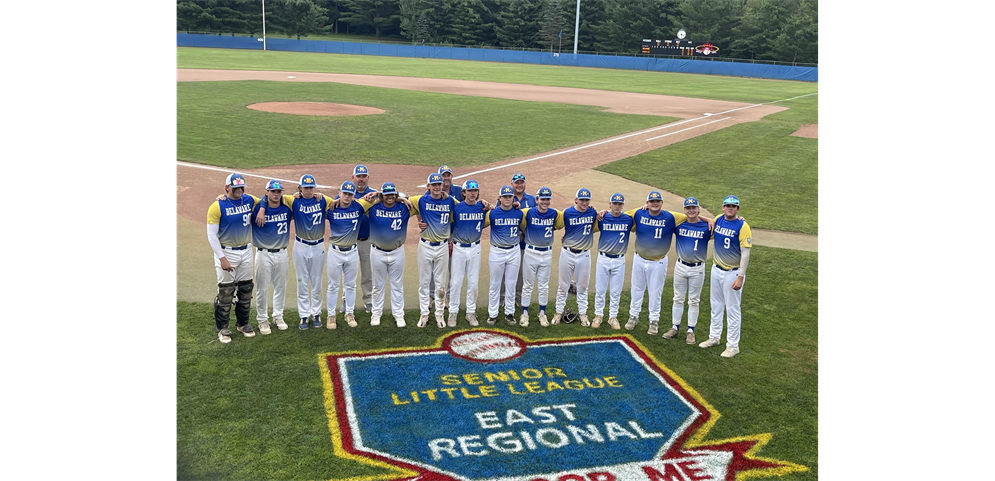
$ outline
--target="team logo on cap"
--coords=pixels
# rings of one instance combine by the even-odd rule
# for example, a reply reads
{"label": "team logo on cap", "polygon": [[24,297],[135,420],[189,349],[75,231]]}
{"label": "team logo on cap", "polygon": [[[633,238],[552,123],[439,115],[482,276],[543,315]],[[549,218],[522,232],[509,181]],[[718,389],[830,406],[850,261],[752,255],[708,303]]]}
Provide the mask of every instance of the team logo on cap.
{"label": "team logo on cap", "polygon": [[577,193],[577,198],[580,199],[590,199],[591,195],[590,191],[589,190],[585,188],[581,188]]}
{"label": "team logo on cap", "polygon": [[649,200],[662,200],[662,195],[658,192],[654,191],[649,194],[648,199]]}
{"label": "team logo on cap", "polygon": [[243,178],[239,177],[234,177],[231,182],[232,187],[233,186],[244,186],[245,182]]}
{"label": "team logo on cap", "polygon": [[514,195],[513,190],[510,186],[503,186],[500,191],[500,196]]}
{"label": "team logo on cap", "polygon": [[551,198],[552,193],[550,189],[546,187],[542,187],[537,193],[537,197],[542,198]]}
{"label": "team logo on cap", "polygon": [[739,201],[738,197],[734,196],[729,196],[724,199],[723,204],[726,205],[739,205]]}
{"label": "team logo on cap", "polygon": [[311,185],[315,184],[315,179],[310,175],[306,175],[301,178],[301,180],[300,184],[305,185]]}
{"label": "team logo on cap", "polygon": [[479,190],[479,184],[474,180],[469,180],[464,183],[464,184],[462,188],[464,190]]}
{"label": "team logo on cap", "polygon": [[698,206],[699,204],[696,198],[692,197],[688,197],[684,202],[684,206],[686,207],[693,206]]}
{"label": "team logo on cap", "polygon": [[272,180],[267,183],[266,190],[283,190],[282,184],[280,181]]}
{"label": "team logo on cap", "polygon": [[382,184],[381,193],[386,195],[387,194],[397,194],[396,188],[394,184],[390,182],[384,182],[386,183]]}
{"label": "team logo on cap", "polygon": [[368,173],[367,168],[363,165],[357,165],[354,170],[354,175],[367,174],[368,176]]}
{"label": "team logo on cap", "polygon": [[354,183],[350,181],[347,181],[342,184],[340,191],[355,194],[356,190],[356,187]]}
{"label": "team logo on cap", "polygon": [[428,184],[441,183],[443,183],[443,179],[440,174],[436,173],[432,173],[428,178]]}
{"label": "team logo on cap", "polygon": [[520,173],[515,173],[512,179],[513,182],[520,180],[524,181],[526,179],[525,178],[524,174]]}
{"label": "team logo on cap", "polygon": [[440,174],[448,172],[448,173],[452,173],[452,172],[449,166],[445,165],[444,165],[439,168],[439,172],[438,173]]}
{"label": "team logo on cap", "polygon": [[622,203],[624,202],[624,198],[621,193],[616,193],[611,197],[611,202],[615,202]]}

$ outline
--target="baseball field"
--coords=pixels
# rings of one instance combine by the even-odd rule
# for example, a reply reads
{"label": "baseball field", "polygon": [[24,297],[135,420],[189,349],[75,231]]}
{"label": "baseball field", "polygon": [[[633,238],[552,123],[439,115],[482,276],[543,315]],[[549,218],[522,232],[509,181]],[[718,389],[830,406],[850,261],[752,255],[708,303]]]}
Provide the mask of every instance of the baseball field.
{"label": "baseball field", "polygon": [[[681,212],[683,197],[697,196],[705,216],[720,215],[723,196],[736,194],[754,234],[748,281],[743,290],[742,354],[730,359],[719,358],[720,348],[705,349],[646,333],[646,306],[635,330],[589,329],[574,323],[548,327],[500,325],[490,330],[531,343],[578,344],[623,338],[647,365],[703,412],[676,444],[689,452],[719,446],[732,455],[725,478],[818,479],[818,85],[811,83],[653,72],[345,55],[177,48],[177,474],[179,479],[482,479],[445,469],[443,473],[392,452],[366,452],[360,437],[390,430],[422,445],[426,434],[392,420],[390,406],[363,416],[348,402],[361,380],[344,381],[325,356],[360,356],[442,349],[446,337],[471,329],[461,317],[458,328],[417,327],[417,228],[412,221],[406,241],[405,302],[408,327],[369,326],[370,315],[357,308],[358,328],[296,330],[295,273],[291,262],[285,316],[292,328],[249,339],[236,333],[230,345],[218,343],[213,328],[213,301],[217,288],[211,250],[205,236],[206,211],[232,171],[246,175],[248,193],[262,197],[267,179],[280,179],[293,186],[304,173],[315,175],[320,191],[332,197],[357,163],[369,167],[371,187],[391,180],[406,194],[422,194],[427,176],[444,164],[453,168],[455,183],[471,178],[481,183],[481,197],[492,202],[515,172],[525,173],[530,194],[545,185],[553,190],[552,208],[568,208],[578,187],[590,188],[594,208],[605,209],[612,192],[624,193],[627,209],[640,207],[651,189],[664,192],[664,209]],[[537,449],[532,457],[468,456],[463,439],[465,465],[483,465],[491,480],[505,474],[501,467],[514,464],[529,474],[507,479],[547,479],[549,459]],[[630,409],[654,416],[654,396],[619,390],[598,407],[606,413]],[[616,463],[635,452],[622,441],[606,442],[590,455],[599,466]],[[472,400],[433,407],[459,431],[473,415]],[[698,341],[705,340],[709,322],[709,283],[705,281],[698,324]],[[401,386],[418,373],[387,363],[381,374]],[[487,261],[481,263],[477,318],[486,318]],[[645,479],[704,479],[680,468],[672,472],[662,468],[657,478],[644,468]],[[664,288],[661,327],[669,325],[673,286],[669,278]],[[573,469],[575,443],[562,449],[562,470]],[[588,471],[548,479],[611,479]],[[589,365],[615,364],[591,346]],[[628,271],[621,301],[623,313],[629,306]],[[554,299],[557,279],[555,255],[549,298]],[[595,259],[592,263],[590,295],[593,307]],[[258,109],[279,102],[282,113]]]}

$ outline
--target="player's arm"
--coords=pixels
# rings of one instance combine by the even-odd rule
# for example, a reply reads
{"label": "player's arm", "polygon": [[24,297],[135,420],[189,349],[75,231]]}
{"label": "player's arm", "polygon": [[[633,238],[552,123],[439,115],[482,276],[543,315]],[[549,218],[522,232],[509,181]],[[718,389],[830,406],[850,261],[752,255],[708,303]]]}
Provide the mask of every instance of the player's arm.
{"label": "player's arm", "polygon": [[523,210],[523,215],[519,231],[523,233],[527,227],[527,216],[530,209],[531,208],[527,208]]}
{"label": "player's arm", "polygon": [[553,225],[554,230],[560,230],[565,228],[564,213],[560,210],[556,210],[557,215],[554,221],[554,227]]}
{"label": "player's arm", "polygon": [[485,212],[484,222],[482,226],[482,229],[488,227],[490,224],[490,216],[492,211],[493,213],[493,210],[488,210],[490,211]]}
{"label": "player's arm", "polygon": [[226,271],[233,271],[232,267],[225,257],[222,248],[218,235],[220,227],[221,212],[219,203],[215,201],[208,210],[207,219],[207,233],[208,241],[215,255],[220,261],[222,269]]}
{"label": "player's arm", "polygon": [[293,208],[293,202],[295,198],[294,195],[288,195],[286,194],[282,196],[282,197],[284,205],[285,205],[290,208]]}
{"label": "player's arm", "polygon": [[636,212],[640,210],[642,208],[636,208],[626,211],[623,212],[627,215],[628,215],[634,219],[635,219],[636,213]]}

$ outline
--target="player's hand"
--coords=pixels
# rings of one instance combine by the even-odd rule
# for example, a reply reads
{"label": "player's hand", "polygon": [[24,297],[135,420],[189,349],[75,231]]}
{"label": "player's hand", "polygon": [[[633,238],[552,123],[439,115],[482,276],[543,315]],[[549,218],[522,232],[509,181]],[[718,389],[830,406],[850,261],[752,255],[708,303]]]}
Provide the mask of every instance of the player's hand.
{"label": "player's hand", "polygon": [[226,199],[227,198],[226,194],[221,194],[215,199],[218,201],[222,201]]}
{"label": "player's hand", "polygon": [[255,222],[258,227],[264,227],[265,225],[265,207],[260,207],[259,211],[256,217]]}
{"label": "player's hand", "polygon": [[301,197],[301,193],[299,192],[295,192],[293,195],[294,198],[296,199],[300,199]]}
{"label": "player's hand", "polygon": [[739,215],[738,220],[742,221],[746,221],[746,219],[744,217],[740,216]]}
{"label": "player's hand", "polygon": [[320,200],[322,196],[322,194],[315,192],[312,198],[316,200]]}
{"label": "player's hand", "polygon": [[418,221],[418,226],[421,231],[425,231],[427,228],[428,227],[426,222],[422,221]]}
{"label": "player's hand", "polygon": [[221,259],[220,257],[220,262],[221,268],[225,271],[230,272],[234,271],[234,269],[230,264],[226,257],[222,257]]}
{"label": "player's hand", "polygon": [[379,193],[375,192],[369,192],[363,196],[363,199],[367,201],[368,202],[375,202],[373,201],[379,198]]}
{"label": "player's hand", "polygon": [[480,201],[483,207],[485,212],[491,209],[491,207],[489,203],[485,200],[482,200]]}
{"label": "player's hand", "polygon": [[710,231],[714,231],[714,226],[715,222],[714,219],[709,219],[705,218],[706,222],[708,223],[709,229]]}
{"label": "player's hand", "polygon": [[649,207],[647,202],[646,204],[643,205],[645,206],[642,206],[641,210],[648,210]]}
{"label": "player's hand", "polygon": [[744,277],[737,277],[731,287],[732,289],[737,291],[741,289],[743,285],[744,281]]}
{"label": "player's hand", "polygon": [[512,205],[512,207],[516,209],[520,209],[520,203],[516,201],[514,201]]}
{"label": "player's hand", "polygon": [[602,221],[604,217],[610,211],[606,210],[601,210],[603,211],[598,212],[597,219],[597,221]]}
{"label": "player's hand", "polygon": [[447,199],[449,196],[448,192],[443,191],[441,194],[441,199]]}
{"label": "player's hand", "polygon": [[413,207],[411,203],[406,199],[404,199],[398,198],[398,201],[402,203],[404,205],[410,210],[413,210]]}

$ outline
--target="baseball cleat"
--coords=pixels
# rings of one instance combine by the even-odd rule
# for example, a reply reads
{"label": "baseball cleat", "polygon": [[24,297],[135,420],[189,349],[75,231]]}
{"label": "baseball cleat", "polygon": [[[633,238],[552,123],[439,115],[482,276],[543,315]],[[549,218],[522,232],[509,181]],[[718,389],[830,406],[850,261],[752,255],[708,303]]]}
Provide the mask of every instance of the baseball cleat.
{"label": "baseball cleat", "polygon": [[358,325],[354,317],[354,314],[350,313],[346,313],[344,317],[346,323],[351,327],[357,327]]}
{"label": "baseball cleat", "polygon": [[374,314],[371,319],[371,326],[379,326],[380,324],[381,319],[381,315],[377,314]]}
{"label": "baseball cleat", "polygon": [[239,327],[237,327],[237,330],[242,333],[245,337],[250,338],[255,336],[255,333],[251,325],[247,324],[246,325]]}
{"label": "baseball cleat", "polygon": [[366,304],[365,306],[365,310],[367,314],[373,313],[372,312],[372,305],[370,304]]}
{"label": "baseball cleat", "polygon": [[283,319],[276,319],[275,322],[279,330],[284,330],[288,329],[288,325],[285,323]]}
{"label": "baseball cleat", "polygon": [[582,326],[585,327],[589,327],[592,325],[591,324],[586,314],[580,314],[579,317]]}
{"label": "baseball cleat", "polygon": [[523,312],[519,320],[519,325],[523,327],[527,327],[529,325],[529,321],[530,321],[528,312]]}
{"label": "baseball cleat", "polygon": [[593,330],[599,328],[602,323],[603,319],[602,315],[597,315],[593,320],[593,321],[590,326]]}
{"label": "baseball cleat", "polygon": [[401,328],[405,327],[406,325],[405,321],[403,317],[399,318],[395,318],[396,326],[396,327]]}
{"label": "baseball cleat", "polygon": [[489,317],[486,322],[487,322],[488,325],[495,325],[496,321],[497,323],[497,318],[495,317]]}
{"label": "baseball cleat", "polygon": [[516,322],[512,314],[506,314],[505,316],[505,320],[507,324],[512,325],[516,325]]}
{"label": "baseball cleat", "polygon": [[695,334],[693,330],[687,332],[686,341],[687,344],[692,345],[696,343]]}
{"label": "baseball cleat", "polygon": [[450,311],[450,313],[448,321],[448,327],[456,327],[457,325],[457,317],[458,313]]}
{"label": "baseball cleat", "polygon": [[549,321],[548,323],[547,317],[544,311],[541,311],[539,315],[538,320],[541,326],[544,327],[548,327],[549,325]]}
{"label": "baseball cleat", "polygon": [[474,326],[475,327],[479,325],[479,324],[475,316],[475,313],[466,313],[465,315],[465,319],[466,319],[470,326]]}
{"label": "baseball cleat", "polygon": [[[331,315],[327,316],[326,321],[326,329],[336,329],[337,325],[336,324],[336,316],[333,311]],[[320,323],[316,315],[315,320],[316,324],[315,327],[320,327]]]}
{"label": "baseball cleat", "polygon": [[608,322],[611,327],[615,330],[619,330],[620,329],[620,325],[618,319],[615,317],[611,317]]}
{"label": "baseball cleat", "polygon": [[562,317],[562,313],[556,312],[558,313],[555,313],[551,321],[551,325],[555,325],[559,324]]}
{"label": "baseball cleat", "polygon": [[267,335],[271,334],[271,329],[269,323],[266,321],[260,321],[258,324],[260,333],[263,335]]}
{"label": "baseball cleat", "polygon": [[663,338],[668,339],[674,338],[678,334],[678,330],[675,328],[671,328],[662,335]]}
{"label": "baseball cleat", "polygon": [[630,317],[628,321],[625,325],[626,330],[633,330],[636,325],[637,325],[638,321],[639,320],[635,317]]}
{"label": "baseball cleat", "polygon": [[446,326],[446,322],[444,318],[444,313],[441,311],[437,311],[435,317],[437,325],[440,328],[445,328]]}
{"label": "baseball cleat", "polygon": [[[320,319],[320,315],[314,315],[313,318],[312,327],[319,328],[322,326]],[[334,316],[332,319],[333,323],[334,321]]]}
{"label": "baseball cleat", "polygon": [[658,332],[658,324],[653,322],[651,322],[648,329],[647,334],[650,335],[656,335]]}
{"label": "baseball cleat", "polygon": [[299,325],[299,329],[302,330],[307,330],[309,327],[310,317],[309,317],[305,319],[302,319],[300,324]]}
{"label": "baseball cleat", "polygon": [[230,330],[226,328],[218,332],[218,338],[221,343],[230,343],[231,339],[231,334]]}
{"label": "baseball cleat", "polygon": [[703,348],[707,348],[712,347],[719,345],[719,339],[714,338],[710,338],[705,341],[699,344],[699,347]]}
{"label": "baseball cleat", "polygon": [[417,327],[422,328],[426,326],[428,321],[428,317],[430,317],[426,314],[422,314],[419,319],[417,323]]}
{"label": "baseball cleat", "polygon": [[727,347],[720,355],[721,357],[728,358],[732,357],[738,354],[740,352],[739,351],[738,347]]}

